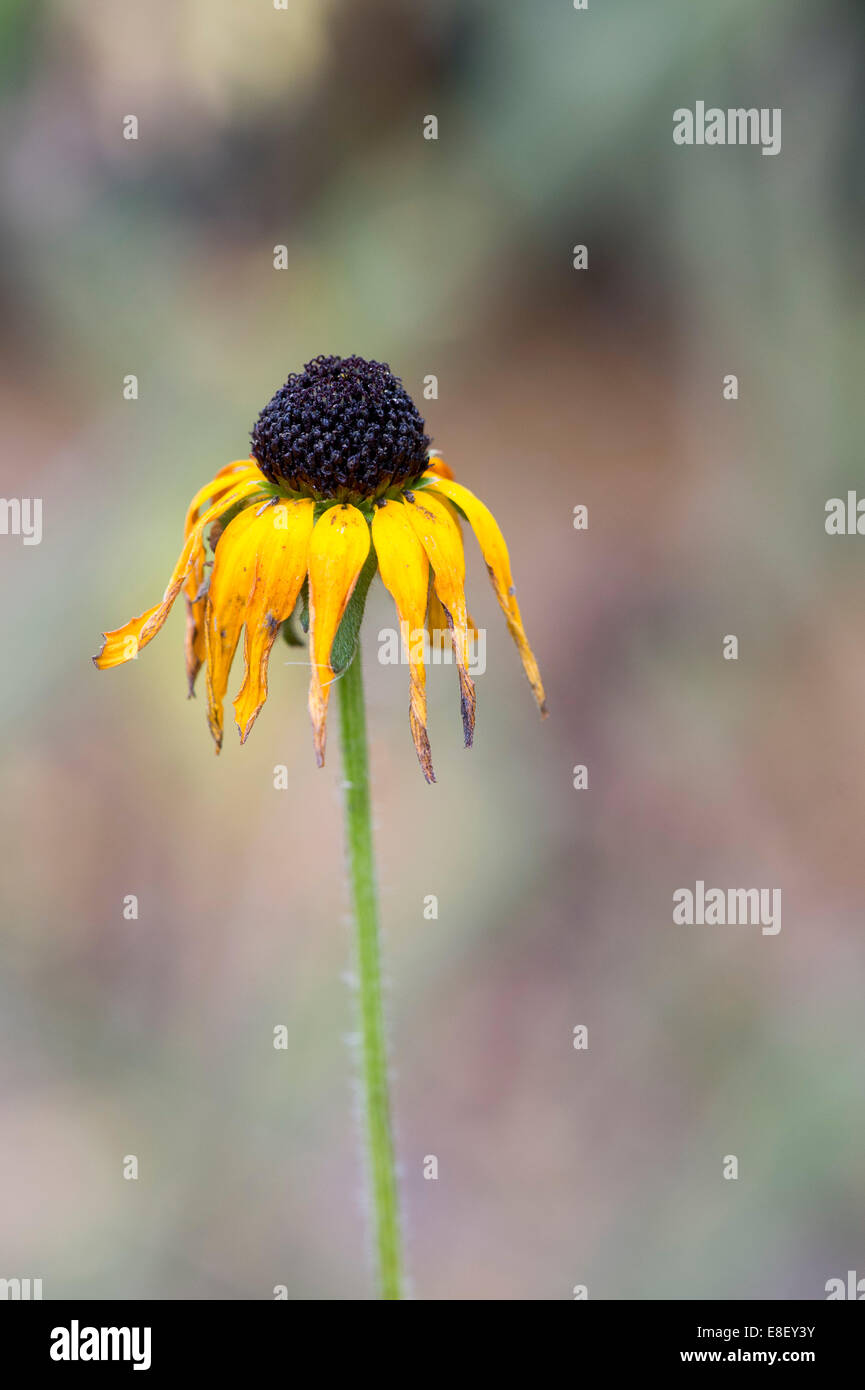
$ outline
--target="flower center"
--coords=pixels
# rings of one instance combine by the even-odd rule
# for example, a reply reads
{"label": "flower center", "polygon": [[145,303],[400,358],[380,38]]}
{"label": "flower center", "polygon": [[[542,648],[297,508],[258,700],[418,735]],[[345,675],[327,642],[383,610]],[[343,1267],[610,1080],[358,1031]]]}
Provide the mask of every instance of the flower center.
{"label": "flower center", "polygon": [[261,413],[252,431],[252,452],[263,474],[273,483],[319,499],[360,500],[378,497],[389,488],[418,477],[425,470],[430,441],[419,413],[402,384],[387,365],[357,357],[320,356],[307,363],[302,373],[292,373]]}

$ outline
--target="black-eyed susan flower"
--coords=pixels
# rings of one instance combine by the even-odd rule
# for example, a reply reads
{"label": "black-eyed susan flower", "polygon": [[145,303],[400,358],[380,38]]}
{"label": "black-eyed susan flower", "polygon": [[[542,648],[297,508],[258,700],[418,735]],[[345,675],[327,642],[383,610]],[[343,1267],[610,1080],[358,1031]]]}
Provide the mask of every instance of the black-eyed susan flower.
{"label": "black-eyed susan flower", "polygon": [[202,665],[206,670],[208,721],[218,752],[223,740],[223,708],[232,662],[243,630],[244,678],[233,707],[241,741],[245,742],[266,700],[269,656],[279,630],[296,612],[308,633],[311,670],[309,701],[317,762],[324,763],[328,700],[332,681],[351,660],[366,592],[376,569],[394,601],[410,656],[410,729],[426,780],[434,781],[427,730],[424,647],[417,634],[449,635],[458,672],[465,744],[471,745],[475,719],[475,688],[469,672],[472,623],[467,611],[461,519],[467,521],[477,538],[498,599],[541,712],[546,713],[541,677],[524,631],[503,536],[488,507],[461,484],[431,448],[421,416],[402,385],[386,365],[358,358],[318,357],[290,377],[264,409],[252,431],[252,458],[228,464],[195,494],[187,511],[184,546],[160,603],[108,634],[94,664],[103,670],[133,659],[156,636],[181,590],[187,603],[186,664],[190,695]]}

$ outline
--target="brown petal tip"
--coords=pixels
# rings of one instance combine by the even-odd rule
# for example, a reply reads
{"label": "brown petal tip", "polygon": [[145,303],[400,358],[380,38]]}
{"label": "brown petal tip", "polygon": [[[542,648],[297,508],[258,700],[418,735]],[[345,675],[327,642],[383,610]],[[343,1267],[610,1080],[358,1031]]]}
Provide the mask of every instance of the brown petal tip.
{"label": "brown petal tip", "polygon": [[476,706],[476,692],[471,678],[460,672],[460,687],[461,709],[464,737],[464,744],[467,749],[472,746],[475,722]]}
{"label": "brown petal tip", "polygon": [[319,768],[323,767],[325,762],[326,732],[327,734],[326,716],[322,715],[313,719],[313,744],[316,763]]}
{"label": "brown petal tip", "polygon": [[427,732],[425,727],[420,720],[410,716],[414,744],[420,765],[427,783],[433,785],[436,781],[431,756],[431,749]]}

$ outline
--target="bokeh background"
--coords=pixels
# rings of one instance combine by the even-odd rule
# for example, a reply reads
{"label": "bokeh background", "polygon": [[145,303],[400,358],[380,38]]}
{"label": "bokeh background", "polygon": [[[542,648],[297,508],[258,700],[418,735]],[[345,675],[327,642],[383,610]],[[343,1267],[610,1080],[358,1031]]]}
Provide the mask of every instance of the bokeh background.
{"label": "bokeh background", "polygon": [[[327,769],[315,770],[305,702],[307,672],[277,645],[269,701],[248,745],[213,756],[202,700],[185,701],[180,609],[138,663],[102,676],[89,665],[102,633],[155,601],[175,560],[186,499],[220,465],[247,452],[250,423],[284,377],[320,351],[388,360],[420,401],[424,376],[438,375],[439,399],[423,403],[434,440],[459,476],[494,506],[509,540],[523,611],[548,684],[551,718],[540,724],[475,549],[469,546],[470,607],[489,635],[474,751],[462,752],[454,671],[431,673],[431,731],[439,785],[423,784],[408,733],[406,671],[376,663],[376,631],[393,620],[380,589],[370,602],[365,641],[400,1152],[414,1296],[425,1299],[569,1299],[578,1283],[594,1298],[822,1298],[826,1279],[865,1269],[863,1060],[865,743],[865,539],[825,535],[824,502],[862,484],[863,7],[829,0],[607,0],[580,14],[565,0],[293,0],[284,12],[262,0],[3,0],[2,15],[2,496],[44,499],[42,545],[0,536],[3,765],[0,980],[0,1276],[42,1277],[45,1297],[248,1298],[367,1298],[370,1287],[352,1073],[352,1015],[335,729]],[[672,110],[695,103],[783,108],[783,150],[675,148]],[[783,889],[783,930],[673,926],[672,892],[696,881]],[[722,377],[739,375],[739,402],[722,400]],[[589,246],[589,270],[572,269],[574,244]],[[273,789],[274,764],[289,767],[290,791]],[[139,1156],[139,1181],[123,1181],[125,1154]],[[138,142],[121,138],[125,114],[140,119]],[[739,636],[739,662],[721,659],[728,633]],[[139,400],[122,399],[125,374],[139,376]],[[589,790],[572,789],[575,764],[589,766]],[[123,920],[124,895],[139,896],[139,920]],[[726,1154],[739,1157],[739,1181],[722,1179]],[[589,1051],[573,1050],[575,1025],[589,1027]],[[438,115],[439,140],[423,139],[425,115]],[[572,528],[578,503],[589,506],[589,530]],[[288,246],[288,270],[273,269],[274,245]],[[289,1050],[273,1050],[275,1025],[288,1027]]]}

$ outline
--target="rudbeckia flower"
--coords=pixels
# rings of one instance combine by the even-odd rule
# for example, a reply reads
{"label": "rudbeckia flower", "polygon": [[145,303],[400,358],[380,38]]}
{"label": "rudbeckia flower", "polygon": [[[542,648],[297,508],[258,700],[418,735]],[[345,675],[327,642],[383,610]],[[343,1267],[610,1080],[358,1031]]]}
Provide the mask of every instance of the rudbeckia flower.
{"label": "rudbeckia flower", "polygon": [[190,695],[202,665],[206,668],[208,722],[218,752],[223,740],[223,708],[232,662],[243,630],[244,679],[233,706],[241,743],[246,740],[266,700],[269,655],[283,623],[290,640],[299,640],[291,623],[295,611],[308,636],[311,671],[309,702],[317,764],[324,763],[327,713],[331,683],[352,658],[367,590],[376,570],[393,599],[410,659],[410,729],[425,778],[434,781],[426,723],[424,631],[435,641],[448,634],[458,671],[465,744],[473,742],[476,692],[469,672],[472,623],[466,608],[462,520],[475,532],[497,597],[542,715],[547,712],[537,663],[528,644],[514,590],[506,544],[492,514],[431,449],[422,418],[401,383],[383,363],[330,356],[309,361],[302,373],[292,374],[261,413],[252,431],[252,458],[227,464],[193,496],[186,516],[184,545],[161,601],[106,636],[95,666],[104,670],[134,659],[160,630],[181,590],[187,603],[186,668]]}

